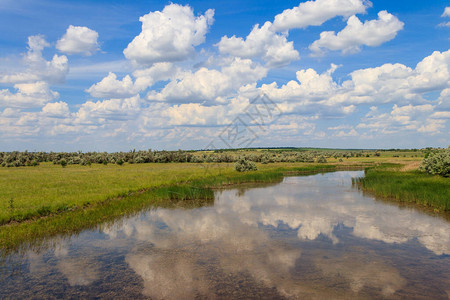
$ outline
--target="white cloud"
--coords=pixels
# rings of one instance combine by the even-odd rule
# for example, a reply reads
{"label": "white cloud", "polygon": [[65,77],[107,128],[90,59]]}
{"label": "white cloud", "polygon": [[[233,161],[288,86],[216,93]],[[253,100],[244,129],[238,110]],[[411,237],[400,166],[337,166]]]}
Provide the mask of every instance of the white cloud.
{"label": "white cloud", "polygon": [[87,27],[70,25],[67,29],[65,34],[57,41],[56,48],[61,52],[68,54],[81,54],[89,56],[99,50],[98,40],[98,34],[96,31],[92,30]]}
{"label": "white cloud", "polygon": [[409,131],[432,134],[432,135],[440,133],[441,129],[445,128],[446,120],[442,119],[442,115],[437,115],[433,114],[434,106],[430,104],[418,105],[411,105],[399,106],[395,104],[390,113],[380,113],[376,107],[372,107],[369,113],[363,118],[361,123],[357,125],[357,128],[362,129],[367,129],[373,132],[385,134],[392,134]]}
{"label": "white cloud", "polygon": [[165,7],[162,12],[158,11],[152,12],[139,18],[142,23],[142,31],[127,47],[124,51],[124,55],[138,65],[146,65],[158,62],[164,62],[181,61],[193,55],[194,51],[194,47],[204,43],[206,33],[213,22],[214,10],[210,9],[206,11],[204,15],[195,18],[192,8],[188,6],[183,6],[176,4],[170,4]]}
{"label": "white cloud", "polygon": [[355,16],[351,16],[347,22],[347,26],[341,31],[336,34],[334,31],[325,31],[320,34],[320,39],[313,42],[309,47],[312,52],[313,50],[313,55],[322,55],[326,49],[334,51],[340,50],[344,53],[354,53],[360,51],[362,45],[373,47],[378,46],[385,42],[392,40],[403,27],[404,23],[398,20],[399,19],[386,11],[379,11],[377,20],[366,21],[363,23]]}
{"label": "white cloud", "polygon": [[254,26],[252,30],[245,40],[242,38],[223,36],[217,45],[221,54],[226,54],[243,58],[251,58],[260,57],[267,63],[267,67],[279,67],[287,65],[292,61],[300,59],[299,53],[294,49],[293,42],[288,42],[285,35],[274,32],[272,27],[272,23],[267,22],[260,28],[258,24]]}
{"label": "white cloud", "polygon": [[59,83],[64,81],[69,69],[67,56],[61,55],[63,56],[54,55],[51,61],[46,61],[42,55],[43,48],[50,46],[49,45],[42,35],[37,35],[28,37],[28,51],[24,57],[24,62],[27,68],[24,72],[20,72],[11,74],[0,75],[0,83],[27,83],[35,81],[46,81],[52,83]]}
{"label": "white cloud", "polygon": [[358,132],[354,129],[351,129],[351,130],[347,132],[343,131],[340,131],[335,134],[334,135],[334,136],[339,137],[350,137],[359,136]]}
{"label": "white cloud", "polygon": [[219,123],[227,120],[224,115],[226,114],[226,108],[223,106],[203,106],[198,103],[190,103],[186,104],[174,105],[163,112],[163,116],[167,116],[169,119],[169,125],[203,125]]}
{"label": "white cloud", "polygon": [[361,0],[317,0],[315,1],[309,1],[300,3],[299,6],[291,9],[287,9],[275,17],[274,24],[274,30],[279,31],[284,31],[295,28],[305,28],[312,25],[315,26],[322,25],[324,22],[337,16],[348,17],[352,15],[366,12],[366,9],[372,5],[369,1]]}
{"label": "white cloud", "polygon": [[436,112],[431,115],[430,118],[444,119],[446,118],[450,119],[450,111],[438,111],[440,112]]}
{"label": "white cloud", "polygon": [[0,90],[0,106],[6,107],[19,108],[27,108],[40,107],[53,100],[59,97],[59,95],[57,92],[51,91],[47,83],[42,81],[32,83],[27,83],[15,84],[14,87],[17,91],[16,93],[12,93],[7,89]]}
{"label": "white cloud", "polygon": [[68,104],[62,101],[59,102],[49,103],[47,103],[42,109],[43,113],[48,116],[50,117],[54,117],[59,118],[66,117],[70,114]]}
{"label": "white cloud", "polygon": [[385,64],[379,67],[356,70],[350,74],[351,80],[345,81],[335,93],[329,97],[328,103],[351,103],[355,104],[368,103],[384,103],[395,102],[398,104],[404,104],[413,103],[417,104],[426,102],[423,93],[435,91],[440,91],[450,87],[450,50],[443,52],[436,51],[426,57],[413,69],[401,64]]}
{"label": "white cloud", "polygon": [[444,129],[446,124],[446,120],[438,119],[431,119],[427,121],[426,124],[422,125],[417,131],[421,133],[427,133],[433,135],[437,134],[441,132],[440,130]]}
{"label": "white cloud", "polygon": [[132,97],[123,99],[112,99],[94,102],[90,101],[85,102],[80,108],[78,112],[76,113],[74,123],[82,125],[100,125],[113,122],[121,122],[135,118],[139,112],[141,107],[141,100],[138,94]]}
{"label": "white cloud", "polygon": [[171,63],[155,63],[152,67],[145,69],[140,69],[133,72],[133,75],[136,79],[135,86],[139,91],[143,91],[154,84],[159,81],[168,80],[172,78],[181,72],[179,68],[175,66]]}
{"label": "white cloud", "polygon": [[136,78],[134,83],[130,75],[127,75],[120,80],[117,79],[117,75],[111,72],[99,82],[91,86],[90,88],[86,90],[92,96],[98,98],[121,98],[130,97],[149,88],[155,83],[162,80],[168,80],[181,71],[171,63],[155,63],[151,68],[137,70],[133,72],[133,77]]}
{"label": "white cloud", "polygon": [[255,82],[266,76],[268,70],[248,59],[235,58],[229,65],[222,67],[221,71],[215,70],[211,70],[203,67],[194,73],[190,72],[186,72],[179,74],[179,78],[168,83],[159,93],[153,92],[149,93],[148,99],[153,100],[184,103],[189,102],[210,102],[221,101],[220,97],[225,97],[234,94],[241,86]]}
{"label": "white cloud", "polygon": [[330,75],[335,71],[337,67],[336,65],[332,65],[329,70],[319,75],[314,69],[301,70],[296,72],[297,81],[293,80],[290,81],[286,84],[279,88],[275,82],[271,84],[262,84],[261,91],[268,95],[271,99],[291,101],[302,105],[310,103],[313,101],[322,100],[327,98],[337,90],[338,86]]}
{"label": "white cloud", "polygon": [[99,82],[91,86],[86,92],[90,93],[91,96],[99,98],[116,97],[129,97],[136,94],[137,91],[131,78],[128,74],[121,80],[117,80],[116,74],[110,72],[108,75]]}
{"label": "white cloud", "polygon": [[441,17],[450,17],[450,7],[445,7],[443,14],[442,13]]}

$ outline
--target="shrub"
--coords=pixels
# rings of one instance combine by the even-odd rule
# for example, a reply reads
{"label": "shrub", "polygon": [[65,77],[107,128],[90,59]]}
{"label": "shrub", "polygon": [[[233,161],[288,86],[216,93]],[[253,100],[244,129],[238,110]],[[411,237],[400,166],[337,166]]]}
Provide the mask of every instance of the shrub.
{"label": "shrub", "polygon": [[63,168],[67,166],[67,161],[64,159],[63,158],[60,162],[60,163]]}
{"label": "shrub", "polygon": [[327,162],[326,158],[322,155],[318,157],[316,162],[319,163],[327,163]]}
{"label": "shrub", "polygon": [[255,163],[251,161],[249,161],[243,158],[240,158],[235,164],[235,170],[239,172],[253,171],[257,170],[257,167]]}
{"label": "shrub", "polygon": [[424,158],[420,167],[420,170],[436,175],[440,175],[446,177],[450,177],[450,147],[448,149],[432,152],[425,158]]}

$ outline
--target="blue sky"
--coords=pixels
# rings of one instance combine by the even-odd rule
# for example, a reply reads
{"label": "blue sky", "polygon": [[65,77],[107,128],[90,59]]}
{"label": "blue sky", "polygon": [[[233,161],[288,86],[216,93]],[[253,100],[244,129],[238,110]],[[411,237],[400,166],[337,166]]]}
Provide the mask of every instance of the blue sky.
{"label": "blue sky", "polygon": [[279,1],[180,1],[176,2],[144,1],[22,1],[2,0],[0,7],[0,150],[89,151],[114,151],[135,149],[203,149],[213,141],[216,147],[241,146],[237,141],[223,144],[220,138],[242,117],[253,99],[265,95],[280,113],[276,118],[266,119],[263,128],[248,119],[241,131],[254,134],[250,146],[278,146],[360,148],[417,148],[429,146],[447,147],[450,143],[450,11],[447,1],[381,1],[349,0]]}

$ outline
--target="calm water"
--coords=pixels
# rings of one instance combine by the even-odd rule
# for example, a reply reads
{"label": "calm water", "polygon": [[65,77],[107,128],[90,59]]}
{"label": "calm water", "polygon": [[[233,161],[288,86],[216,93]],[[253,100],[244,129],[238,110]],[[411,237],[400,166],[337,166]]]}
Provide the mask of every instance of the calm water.
{"label": "calm water", "polygon": [[55,240],[53,247],[39,253],[30,250],[22,256],[12,255],[1,267],[0,298],[142,298],[166,299],[223,298],[264,298],[343,299],[394,298],[448,299],[450,294],[450,223],[444,219],[424,214],[415,210],[377,201],[352,187],[351,177],[363,176],[363,172],[355,171],[300,177],[287,177],[282,183],[270,186],[218,191],[213,205],[191,209],[175,208],[171,209],[155,208],[131,218],[124,219],[95,231],[86,231],[77,236]]}

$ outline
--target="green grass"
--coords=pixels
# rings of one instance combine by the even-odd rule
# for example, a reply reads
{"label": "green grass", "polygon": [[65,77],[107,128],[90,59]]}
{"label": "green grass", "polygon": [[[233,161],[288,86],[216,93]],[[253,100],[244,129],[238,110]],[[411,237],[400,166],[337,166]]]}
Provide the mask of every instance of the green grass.
{"label": "green grass", "polygon": [[356,182],[362,189],[380,197],[392,199],[397,201],[414,203],[431,207],[439,211],[450,211],[450,178],[446,178],[439,176],[435,176],[417,171],[399,172],[399,166],[385,164],[385,165],[374,168],[368,168],[365,173],[365,177],[357,179]]}
{"label": "green grass", "polygon": [[168,185],[173,185],[188,179],[197,179],[202,177],[206,171],[214,175],[231,168],[225,164],[218,168],[210,168],[206,170],[202,166],[191,164],[140,164],[119,166],[115,165],[97,165],[87,166],[71,165],[64,168],[60,166],[49,164],[42,164],[41,166],[35,167],[5,168],[0,169],[0,225],[13,221],[22,221],[48,213],[55,213],[66,210],[79,208],[145,188],[153,188]]}
{"label": "green grass", "polygon": [[[35,167],[0,168],[0,225],[13,221],[20,222],[38,217],[82,208],[93,204],[137,191],[165,186],[171,186],[190,181],[197,181],[201,179],[210,185],[230,184],[234,182],[239,182],[243,175],[233,171],[233,164],[194,164],[180,163],[154,164],[127,164],[122,166],[112,165],[99,165],[87,166],[71,165],[64,168],[60,166],[49,164],[45,164]],[[311,164],[299,163],[290,164],[286,163],[261,165],[260,170],[254,174],[256,180],[264,181],[267,174],[276,170],[281,171],[291,169],[302,168],[306,170],[312,170],[328,167],[322,165],[317,167]]]}
{"label": "green grass", "polygon": [[84,230],[97,228],[97,225],[108,226],[108,223],[122,217],[130,216],[147,208],[156,207],[178,207],[193,208],[208,205],[212,205],[214,201],[214,192],[210,189],[199,188],[185,185],[170,187],[162,187],[146,192],[139,192],[123,197],[118,197],[107,202],[99,202],[93,205],[88,208],[68,211],[45,218],[41,218],[37,219],[32,222],[25,222],[6,225],[0,227],[0,257],[7,255],[10,251],[14,251],[30,249],[38,250],[42,247],[48,247],[47,241],[56,236],[63,238],[67,235],[77,234]]}
{"label": "green grass", "polygon": [[[213,196],[212,188],[216,188],[243,183],[260,182],[276,182],[281,180],[285,174],[296,174],[335,170],[337,166],[299,163],[290,164],[281,163],[261,166],[259,171],[241,173],[234,171],[231,165],[223,164],[155,164],[129,165],[123,167],[98,165],[91,167],[72,166],[64,168],[51,165],[44,165],[32,169],[28,168],[6,169],[9,173],[4,174],[9,181],[3,177],[0,186],[3,224],[0,228],[0,251],[6,252],[27,245],[39,245],[51,236],[77,233],[85,229],[92,228],[102,223],[135,213],[147,207],[171,204],[188,205],[212,200]],[[17,199],[10,210],[10,197]]]}

